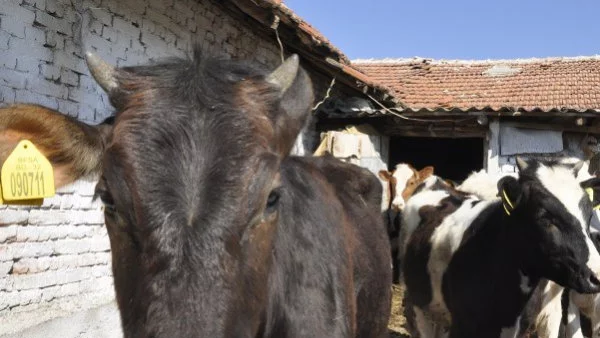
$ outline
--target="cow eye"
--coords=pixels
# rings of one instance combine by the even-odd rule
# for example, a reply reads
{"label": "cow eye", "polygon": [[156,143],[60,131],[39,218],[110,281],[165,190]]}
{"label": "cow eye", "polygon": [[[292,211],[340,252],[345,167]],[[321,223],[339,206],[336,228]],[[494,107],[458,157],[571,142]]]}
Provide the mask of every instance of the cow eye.
{"label": "cow eye", "polygon": [[107,191],[106,186],[102,179],[97,185],[95,189],[94,198],[100,198],[104,206],[104,210],[107,212],[111,213],[115,212],[116,209],[114,205],[114,201],[112,196],[108,190]]}
{"label": "cow eye", "polygon": [[267,199],[266,208],[265,212],[266,211],[267,213],[271,213],[275,211],[278,205],[278,203],[280,198],[280,194],[279,189],[275,189],[270,192],[270,193]]}

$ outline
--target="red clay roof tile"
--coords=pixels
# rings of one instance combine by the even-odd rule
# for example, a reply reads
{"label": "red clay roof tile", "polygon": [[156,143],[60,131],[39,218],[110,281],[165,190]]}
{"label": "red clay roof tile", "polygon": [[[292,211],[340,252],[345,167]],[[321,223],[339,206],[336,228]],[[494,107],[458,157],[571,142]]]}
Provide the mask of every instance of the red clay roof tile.
{"label": "red clay roof tile", "polygon": [[505,109],[529,111],[535,110],[548,111],[555,110],[600,111],[600,56],[587,57],[480,61],[437,61],[419,58],[390,60],[357,60],[352,63],[376,82],[386,87],[392,88],[395,97],[412,111],[441,109],[478,110],[487,109],[498,110]]}

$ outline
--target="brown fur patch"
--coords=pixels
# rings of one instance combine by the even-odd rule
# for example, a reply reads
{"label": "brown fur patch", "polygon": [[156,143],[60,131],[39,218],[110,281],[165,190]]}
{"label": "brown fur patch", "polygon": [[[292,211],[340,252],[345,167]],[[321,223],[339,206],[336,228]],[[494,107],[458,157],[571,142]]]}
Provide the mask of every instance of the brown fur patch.
{"label": "brown fur patch", "polygon": [[72,182],[80,177],[98,173],[100,169],[101,157],[104,147],[101,133],[98,128],[86,125],[70,117],[53,110],[38,105],[24,104],[18,104],[0,109],[0,164],[4,162],[20,140],[29,139],[50,161],[54,167],[55,185],[59,187]]}
{"label": "brown fur patch", "polygon": [[432,166],[428,166],[418,171],[409,165],[413,172],[413,176],[409,179],[403,192],[402,191],[402,196],[406,202],[412,195],[413,195],[417,187],[422,183],[428,178],[434,174],[434,169]]}
{"label": "brown fur patch", "polygon": [[275,135],[275,129],[273,123],[265,113],[273,110],[271,101],[269,96],[272,96],[273,89],[263,82],[259,82],[249,79],[240,82],[236,87],[235,98],[236,106],[244,107],[252,124],[254,134],[257,136],[260,145],[267,149]]}

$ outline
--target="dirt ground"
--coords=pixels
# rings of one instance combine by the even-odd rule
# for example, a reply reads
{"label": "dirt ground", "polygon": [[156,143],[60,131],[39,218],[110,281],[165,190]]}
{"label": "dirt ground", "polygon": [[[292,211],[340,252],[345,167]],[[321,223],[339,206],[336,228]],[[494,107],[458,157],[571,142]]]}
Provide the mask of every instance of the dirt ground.
{"label": "dirt ground", "polygon": [[388,326],[391,338],[406,338],[411,337],[405,329],[406,320],[403,314],[402,298],[403,294],[403,287],[396,284],[392,284],[393,290],[392,307],[390,319]]}

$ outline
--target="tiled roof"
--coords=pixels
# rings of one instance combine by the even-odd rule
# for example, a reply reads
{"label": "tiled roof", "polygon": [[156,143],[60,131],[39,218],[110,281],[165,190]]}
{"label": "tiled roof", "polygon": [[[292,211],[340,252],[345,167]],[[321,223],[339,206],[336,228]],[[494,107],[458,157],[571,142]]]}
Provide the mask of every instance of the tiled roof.
{"label": "tiled roof", "polygon": [[544,112],[557,111],[600,111],[600,56],[585,57],[473,61],[449,61],[418,58],[406,59],[357,60],[352,63],[380,84],[392,88],[395,98],[403,103],[406,110],[419,111],[434,110],[491,111],[521,111],[525,112],[540,111]]}
{"label": "tiled roof", "polygon": [[305,21],[284,4],[282,0],[228,0],[240,10],[260,24],[272,34],[276,28],[281,40],[287,51],[292,51],[299,54],[303,59],[329,74],[336,77],[338,81],[355,88],[362,92],[367,92],[382,100],[387,101],[393,98],[389,94],[391,90],[375,81],[352,65],[349,59],[321,33],[315,28]]}

